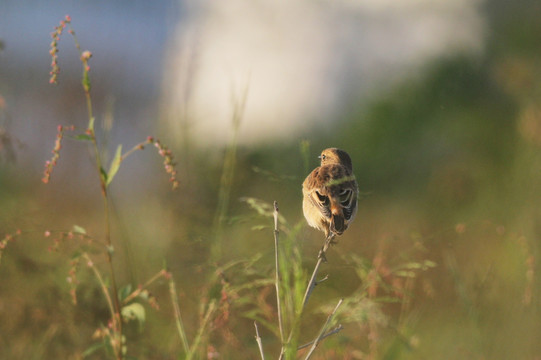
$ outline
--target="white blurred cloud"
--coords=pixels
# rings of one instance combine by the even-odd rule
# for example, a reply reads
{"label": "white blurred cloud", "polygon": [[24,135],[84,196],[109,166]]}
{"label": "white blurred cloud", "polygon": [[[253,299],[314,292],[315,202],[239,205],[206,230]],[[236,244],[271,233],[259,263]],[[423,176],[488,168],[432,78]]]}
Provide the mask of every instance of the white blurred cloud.
{"label": "white blurred cloud", "polygon": [[234,98],[238,99],[248,85],[248,96],[239,138],[242,143],[253,143],[280,137],[302,136],[303,132],[316,122],[332,121],[332,116],[345,101],[365,95],[409,72],[413,72],[429,59],[453,52],[478,52],[482,50],[484,28],[476,0],[366,0],[362,1],[346,0],[338,1],[324,0],[270,1],[223,0],[186,2],[186,15],[182,18],[170,43],[169,52],[164,70],[164,105],[168,130],[179,136],[185,131],[199,143],[220,145],[230,140]]}

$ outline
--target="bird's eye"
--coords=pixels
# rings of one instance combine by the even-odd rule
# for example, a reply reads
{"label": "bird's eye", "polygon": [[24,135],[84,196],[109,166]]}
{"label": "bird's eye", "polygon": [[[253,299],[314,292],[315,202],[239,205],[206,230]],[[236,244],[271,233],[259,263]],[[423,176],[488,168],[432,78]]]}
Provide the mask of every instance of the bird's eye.
{"label": "bird's eye", "polygon": [[322,160],[325,160],[326,159],[326,155],[322,154],[321,157]]}

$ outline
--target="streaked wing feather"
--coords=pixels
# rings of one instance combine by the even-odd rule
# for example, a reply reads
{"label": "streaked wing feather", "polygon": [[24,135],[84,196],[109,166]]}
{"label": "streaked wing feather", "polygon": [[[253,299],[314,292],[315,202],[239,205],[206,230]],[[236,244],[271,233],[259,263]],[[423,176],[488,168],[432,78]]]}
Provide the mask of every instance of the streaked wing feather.
{"label": "streaked wing feather", "polygon": [[315,206],[317,206],[325,217],[330,218],[331,216],[331,212],[328,206],[328,197],[319,193],[316,191],[312,191],[309,198]]}

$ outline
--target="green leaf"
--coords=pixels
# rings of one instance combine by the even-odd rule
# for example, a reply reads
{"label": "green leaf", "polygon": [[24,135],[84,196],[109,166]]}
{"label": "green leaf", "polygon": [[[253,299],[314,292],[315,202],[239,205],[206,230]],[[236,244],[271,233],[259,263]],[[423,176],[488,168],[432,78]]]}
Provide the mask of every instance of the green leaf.
{"label": "green leaf", "polygon": [[86,230],[82,227],[77,225],[73,225],[72,230],[72,232],[79,234],[87,235],[86,234]]}
{"label": "green leaf", "polygon": [[132,288],[131,284],[127,284],[127,285],[121,288],[118,295],[119,296],[119,300],[122,301],[128,297],[131,293],[132,292]]}
{"label": "green leaf", "polygon": [[122,161],[122,145],[118,145],[115,155],[111,163],[109,171],[107,175],[106,185],[109,185],[118,171],[121,163]]}
{"label": "green leaf", "polygon": [[121,314],[124,320],[124,321],[128,322],[132,320],[136,320],[139,324],[139,329],[141,330],[144,324],[146,315],[145,308],[139,303],[132,303],[123,307],[121,311]]}
{"label": "green leaf", "polygon": [[84,134],[80,134],[72,137],[74,140],[85,141],[92,141],[92,137],[90,135]]}

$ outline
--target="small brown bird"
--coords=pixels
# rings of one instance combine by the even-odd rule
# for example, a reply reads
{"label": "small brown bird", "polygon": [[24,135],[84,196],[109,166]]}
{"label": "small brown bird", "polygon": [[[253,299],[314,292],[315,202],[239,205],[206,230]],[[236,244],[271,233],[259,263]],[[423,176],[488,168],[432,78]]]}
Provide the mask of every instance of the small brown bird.
{"label": "small brown bird", "polygon": [[321,164],[310,173],[303,183],[303,209],[304,215],[309,225],[324,232],[326,237],[343,234],[356,215],[357,209],[358,186],[353,174],[351,158],[345,151],[335,148],[329,148],[322,151],[320,156]]}

